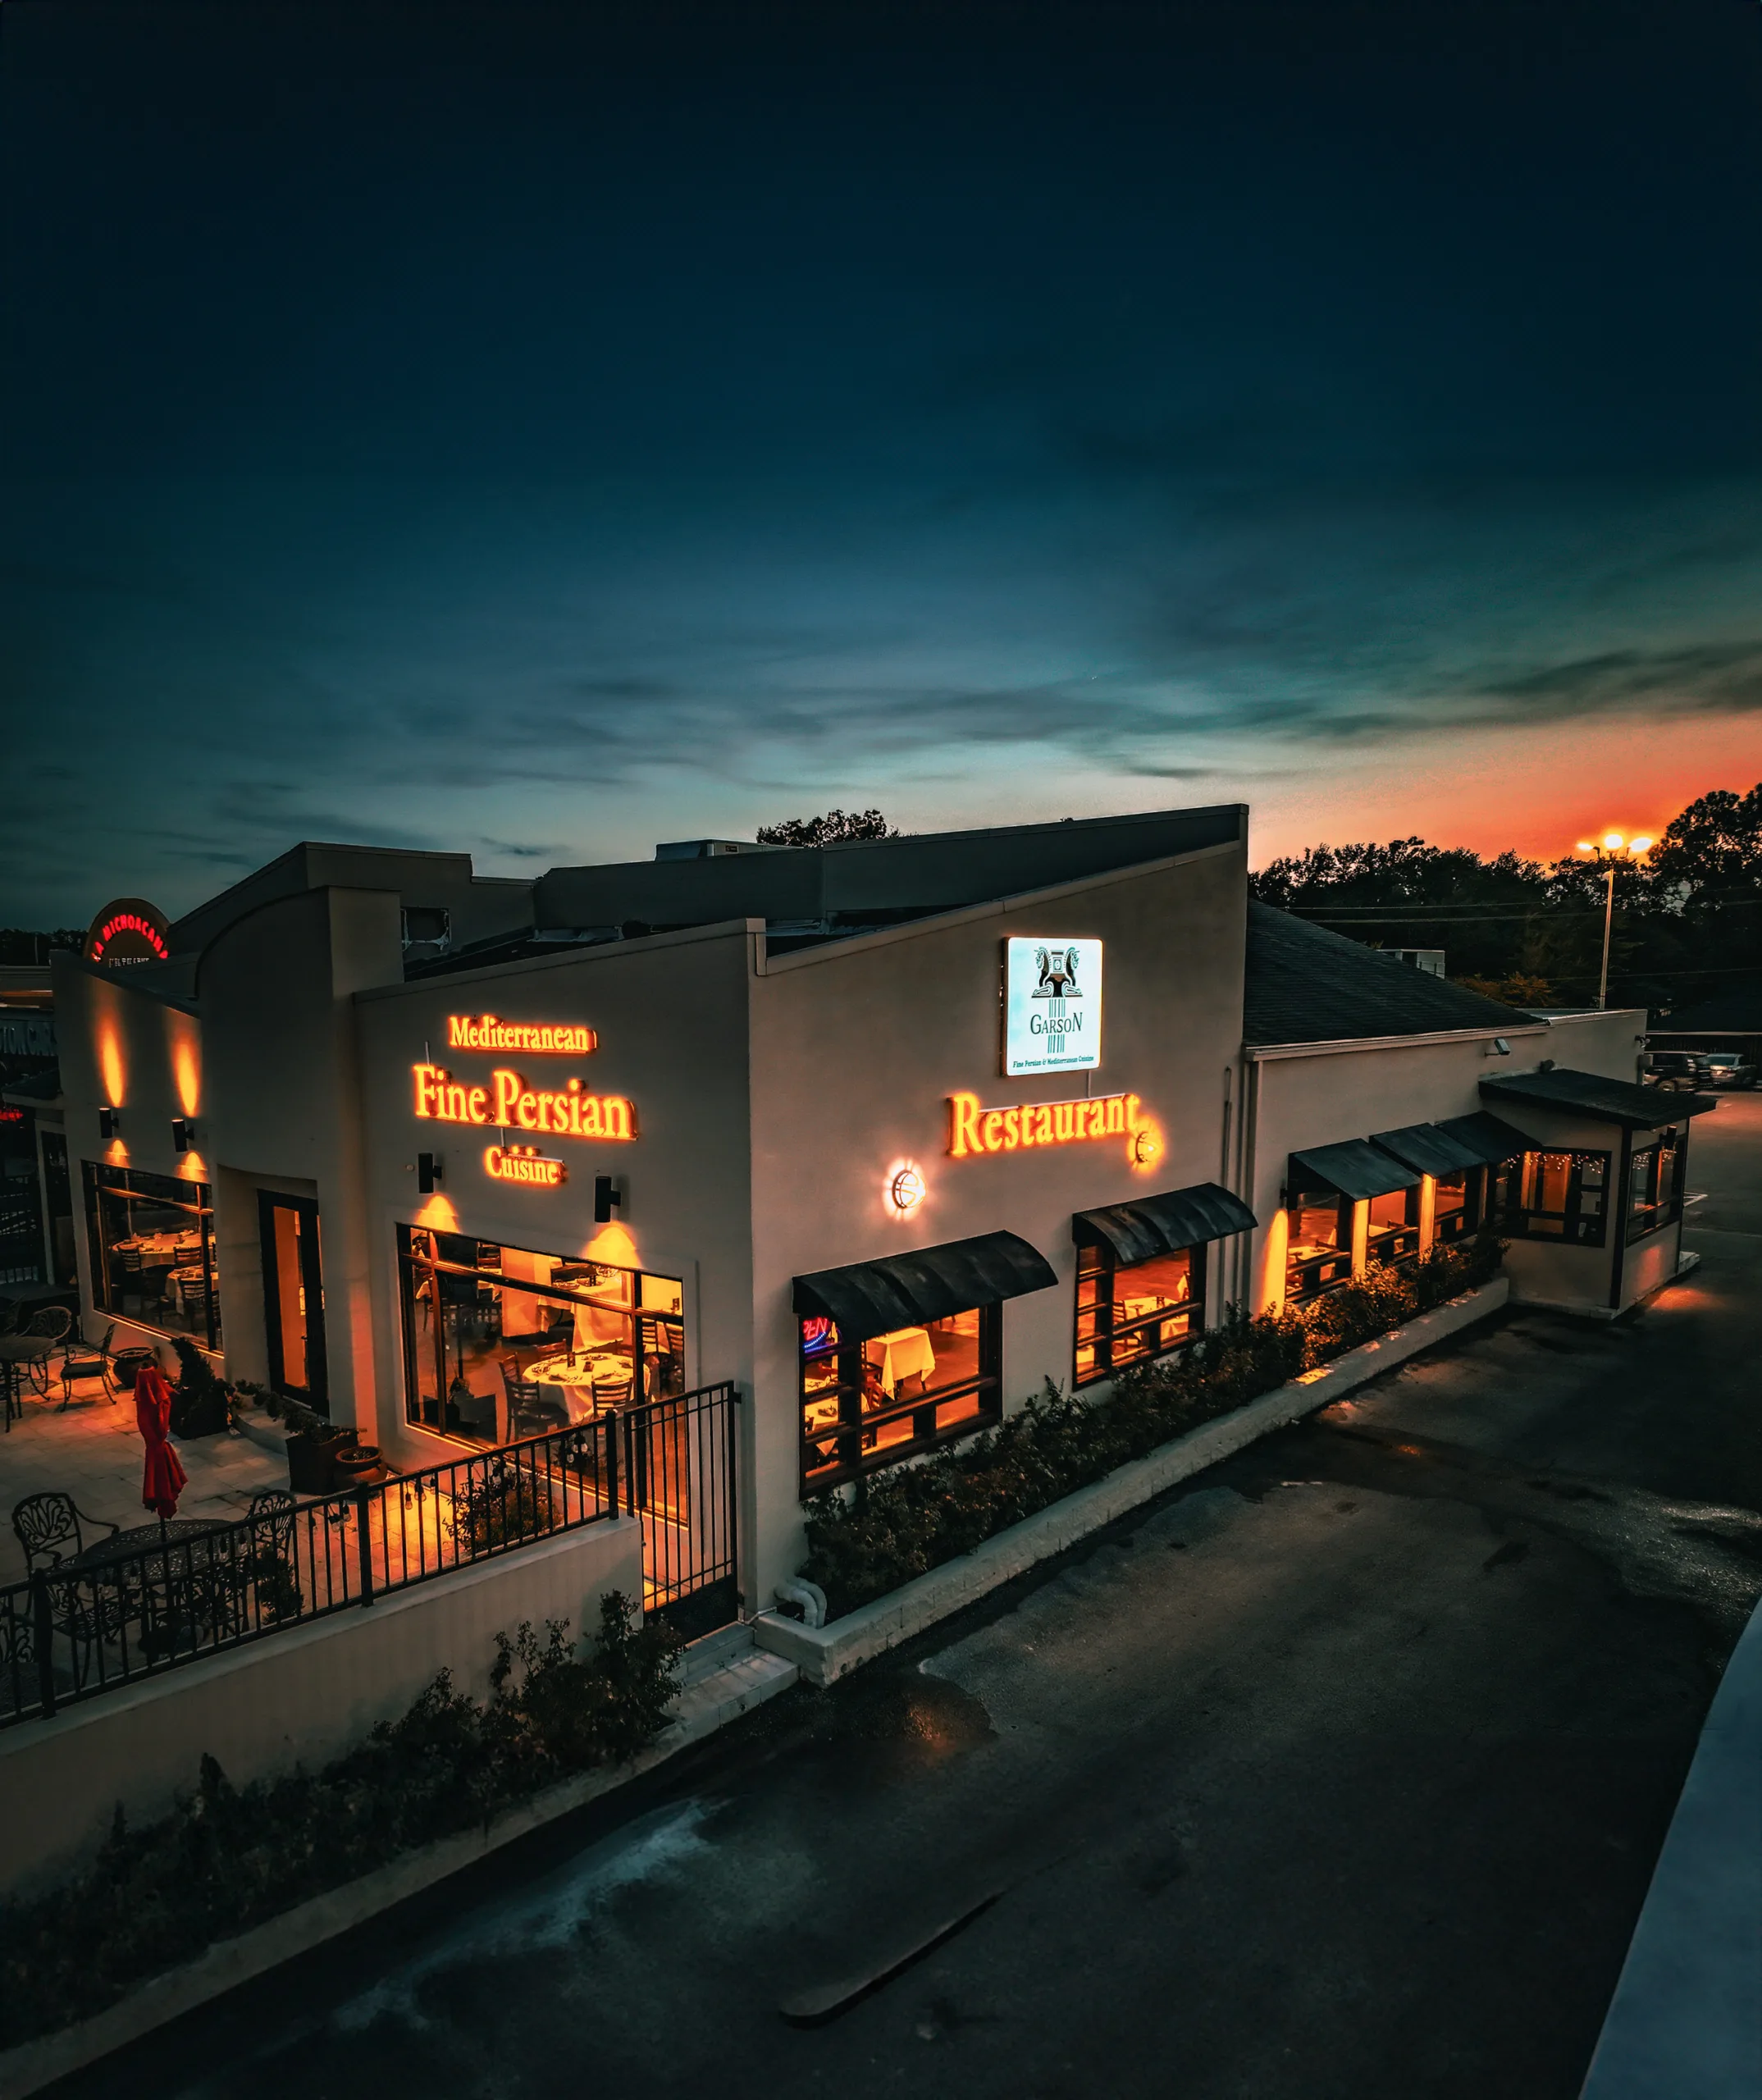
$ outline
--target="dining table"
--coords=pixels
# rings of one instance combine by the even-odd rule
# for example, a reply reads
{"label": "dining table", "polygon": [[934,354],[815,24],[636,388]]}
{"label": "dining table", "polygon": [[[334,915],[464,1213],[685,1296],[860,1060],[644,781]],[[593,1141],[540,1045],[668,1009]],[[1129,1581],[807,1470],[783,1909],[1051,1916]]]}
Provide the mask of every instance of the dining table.
{"label": "dining table", "polygon": [[864,1344],[865,1361],[879,1371],[883,1392],[889,1398],[894,1398],[899,1381],[915,1374],[929,1377],[935,1370],[934,1350],[925,1327],[911,1326],[871,1338]]}
{"label": "dining table", "polygon": [[102,1638],[114,1638],[128,1625],[136,1626],[144,1654],[169,1652],[196,1642],[202,1623],[227,1614],[239,1582],[240,1569],[231,1559],[200,1550],[203,1538],[233,1529],[226,1519],[172,1518],[130,1527],[56,1563],[50,1573],[55,1577],[83,1578],[93,1586],[93,1625]]}
{"label": "dining table", "polygon": [[535,1362],[522,1373],[523,1381],[556,1389],[572,1425],[590,1422],[603,1411],[594,1391],[596,1384],[620,1386],[628,1395],[632,1386],[632,1365],[628,1358],[607,1354],[568,1353]]}

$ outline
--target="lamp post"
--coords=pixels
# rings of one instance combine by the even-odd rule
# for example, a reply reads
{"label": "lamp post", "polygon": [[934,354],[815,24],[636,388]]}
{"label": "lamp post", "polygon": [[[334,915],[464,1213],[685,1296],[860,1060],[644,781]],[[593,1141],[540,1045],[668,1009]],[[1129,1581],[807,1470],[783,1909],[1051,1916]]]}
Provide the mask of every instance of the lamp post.
{"label": "lamp post", "polygon": [[1644,855],[1653,842],[1648,835],[1639,835],[1626,839],[1621,833],[1611,830],[1597,842],[1580,841],[1575,850],[1581,854],[1595,855],[1599,867],[1606,868],[1607,881],[1600,975],[1596,1006],[1599,1011],[1606,1009],[1615,876],[1618,865],[1632,864]]}

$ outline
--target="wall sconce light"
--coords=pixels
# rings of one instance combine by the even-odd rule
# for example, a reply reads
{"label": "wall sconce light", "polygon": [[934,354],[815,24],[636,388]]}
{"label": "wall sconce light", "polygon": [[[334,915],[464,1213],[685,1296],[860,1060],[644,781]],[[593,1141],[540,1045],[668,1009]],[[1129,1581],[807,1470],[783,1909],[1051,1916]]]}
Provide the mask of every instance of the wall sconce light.
{"label": "wall sconce light", "polygon": [[888,1189],[889,1198],[894,1208],[903,1216],[917,1208],[924,1196],[926,1185],[921,1171],[915,1166],[909,1164],[901,1167],[892,1176]]}
{"label": "wall sconce light", "polygon": [[437,1153],[424,1152],[418,1155],[417,1167],[419,1194],[431,1194],[444,1181],[443,1158]]}
{"label": "wall sconce light", "polygon": [[1139,1130],[1133,1139],[1132,1155],[1134,1162],[1139,1165],[1149,1165],[1159,1156],[1162,1148],[1159,1138],[1153,1130],[1146,1128]]}
{"label": "wall sconce light", "polygon": [[100,1138],[107,1143],[120,1135],[120,1111],[114,1107],[106,1106],[99,1107],[98,1116]]}
{"label": "wall sconce light", "polygon": [[194,1120],[184,1117],[172,1118],[171,1129],[174,1148],[180,1154],[188,1153],[195,1144],[195,1127]]}
{"label": "wall sconce light", "polygon": [[596,1176],[594,1185],[593,1222],[604,1225],[611,1221],[614,1210],[621,1207],[623,1193],[614,1185],[613,1178],[608,1176]]}

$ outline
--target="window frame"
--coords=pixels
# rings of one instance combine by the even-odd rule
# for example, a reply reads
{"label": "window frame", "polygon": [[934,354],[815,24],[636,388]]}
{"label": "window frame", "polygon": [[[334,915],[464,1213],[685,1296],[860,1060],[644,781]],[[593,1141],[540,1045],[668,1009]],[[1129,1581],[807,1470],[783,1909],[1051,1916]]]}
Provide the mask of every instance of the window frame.
{"label": "window frame", "polygon": [[[1624,1212],[1625,1244],[1630,1245],[1678,1221],[1682,1215],[1682,1163],[1686,1148],[1686,1133],[1673,1125],[1659,1128],[1651,1145],[1636,1149],[1630,1156],[1627,1198]],[[1669,1188],[1661,1201],[1659,1197],[1659,1169],[1668,1161],[1670,1169]],[[1642,1207],[1636,1202],[1643,1180],[1647,1199]]]}
{"label": "window frame", "polygon": [[[810,1428],[808,1408],[824,1403],[829,1388],[819,1386],[810,1397],[808,1378],[810,1366],[828,1352],[807,1350],[805,1332],[808,1322],[795,1316],[797,1368],[800,1487],[802,1500],[997,1426],[1002,1420],[1002,1303],[956,1309],[945,1318],[970,1312],[979,1315],[978,1371],[971,1379],[865,1412],[862,1408],[864,1351],[868,1338],[848,1342],[840,1335],[831,1354],[838,1361],[830,1393],[839,1401],[839,1418],[834,1428]],[[907,1418],[918,1418],[912,1436],[865,1452],[862,1440],[869,1433]],[[939,1428],[934,1418],[942,1408],[975,1394],[980,1403],[974,1413]],[[839,1454],[834,1463],[817,1463],[820,1446],[836,1439]]]}
{"label": "window frame", "polygon": [[1448,1177],[1434,1176],[1432,1244],[1446,1245],[1476,1236],[1481,1226],[1488,1201],[1490,1170],[1485,1164],[1460,1169],[1464,1185],[1464,1202],[1459,1208],[1440,1213],[1436,1203],[1436,1190]]}
{"label": "window frame", "polygon": [[[147,1332],[189,1341],[212,1354],[223,1347],[213,1222],[213,1190],[212,1183],[151,1173],[143,1170],[82,1158],[82,1183],[94,1309]],[[192,1214],[197,1217],[204,1288],[204,1324],[203,1332],[164,1325],[143,1314],[125,1311],[121,1301],[125,1293],[115,1287],[110,1269],[110,1248],[104,1237],[103,1202],[106,1196],[153,1203]]]}
{"label": "window frame", "polygon": [[1367,1198],[1367,1267],[1373,1261],[1389,1267],[1417,1260],[1420,1253],[1420,1185],[1389,1193],[1404,1197],[1404,1219],[1399,1225],[1377,1230],[1371,1208],[1379,1198]]}
{"label": "window frame", "polygon": [[[1581,1147],[1538,1145],[1518,1156],[1520,1162],[1510,1207],[1500,1220],[1500,1230],[1510,1236],[1558,1246],[1600,1249],[1607,1247],[1609,1214],[1617,1190],[1614,1152]],[[1524,1202],[1524,1185],[1540,1175],[1540,1168],[1532,1170],[1530,1162],[1564,1157],[1569,1163],[1565,1209],[1559,1212],[1543,1210]],[[1535,1230],[1531,1220],[1559,1218],[1562,1228],[1556,1231]],[[1601,1169],[1601,1187],[1587,1189],[1585,1175],[1593,1166]],[[1594,1194],[1600,1199],[1595,1209],[1586,1208],[1586,1194]]]}
{"label": "window frame", "polygon": [[[1285,1267],[1285,1303],[1289,1306],[1310,1303],[1350,1282],[1353,1274],[1353,1200],[1335,1189],[1285,1189],[1281,1206],[1286,1219],[1287,1250]],[[1323,1208],[1324,1203],[1311,1198],[1331,1198],[1336,1212],[1336,1240],[1333,1250],[1299,1259],[1290,1253],[1290,1221],[1294,1212]],[[1329,1267],[1340,1267],[1342,1272],[1323,1277],[1320,1272]],[[1293,1289],[1294,1277],[1306,1283],[1304,1288]]]}
{"label": "window frame", "polygon": [[[1073,1300],[1072,1390],[1085,1390],[1115,1376],[1126,1367],[1160,1360],[1189,1345],[1204,1330],[1208,1243],[1201,1242],[1149,1256],[1137,1262],[1122,1263],[1112,1246],[1098,1239],[1078,1244]],[[1117,1278],[1129,1277],[1153,1262],[1185,1253],[1189,1259],[1189,1294],[1175,1308],[1140,1316],[1121,1326],[1116,1316],[1118,1300]],[[1162,1326],[1176,1318],[1185,1318],[1187,1331],[1161,1345],[1127,1358],[1124,1363],[1116,1361],[1113,1344],[1120,1335]],[[1084,1285],[1103,1278],[1107,1283],[1105,1295],[1098,1289],[1093,1303],[1084,1303]],[[1086,1344],[1093,1351],[1093,1367],[1085,1375],[1080,1368],[1082,1352]],[[1084,1333],[1084,1316],[1094,1315],[1095,1324],[1089,1335]]]}
{"label": "window frame", "polygon": [[[480,1449],[500,1448],[447,1425],[445,1418],[450,1389],[445,1319],[436,1317],[427,1340],[417,1332],[418,1278],[425,1275],[436,1280],[433,1302],[437,1308],[443,1303],[440,1276],[471,1277],[478,1292],[486,1285],[548,1300],[571,1311],[596,1302],[553,1283],[504,1274],[500,1259],[505,1251],[538,1256],[565,1265],[614,1270],[634,1280],[628,1317],[632,1326],[633,1408],[677,1395],[647,1393],[648,1358],[641,1346],[641,1329],[646,1322],[677,1331],[677,1348],[668,1350],[680,1364],[681,1390],[684,1390],[686,1329],[683,1280],[590,1258],[518,1247],[508,1240],[484,1240],[475,1235],[400,1223],[395,1227],[399,1326],[404,1346],[404,1427]],[[476,1266],[413,1251],[418,1235],[440,1239],[470,1241],[477,1251]],[[678,1313],[643,1303],[643,1285],[650,1276],[680,1292],[681,1310]],[[436,1421],[425,1418],[421,1387],[422,1356],[429,1354],[435,1381]],[[493,1266],[482,1259],[486,1249],[495,1257]]]}

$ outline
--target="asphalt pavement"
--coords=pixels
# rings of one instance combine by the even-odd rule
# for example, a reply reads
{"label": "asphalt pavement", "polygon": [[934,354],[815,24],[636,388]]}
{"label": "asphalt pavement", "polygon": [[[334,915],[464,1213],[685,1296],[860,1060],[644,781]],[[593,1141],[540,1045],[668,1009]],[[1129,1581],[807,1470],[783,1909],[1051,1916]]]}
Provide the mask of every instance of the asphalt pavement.
{"label": "asphalt pavement", "polygon": [[1762,1098],[1738,1096],[1696,1125],[1689,1179],[1697,1274],[1617,1326],[1512,1312],[1223,1464],[824,1695],[799,1690],[647,1780],[66,2083],[67,2094],[350,2100],[393,2092],[514,2100],[637,2089],[646,2095],[1191,2096],[1193,2100],[1569,2100],[1577,2091],[1719,1669],[1762,1584]]}

